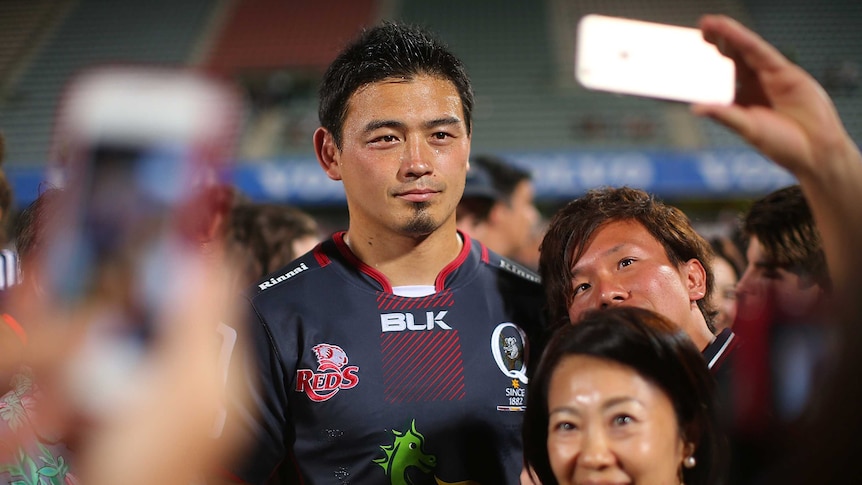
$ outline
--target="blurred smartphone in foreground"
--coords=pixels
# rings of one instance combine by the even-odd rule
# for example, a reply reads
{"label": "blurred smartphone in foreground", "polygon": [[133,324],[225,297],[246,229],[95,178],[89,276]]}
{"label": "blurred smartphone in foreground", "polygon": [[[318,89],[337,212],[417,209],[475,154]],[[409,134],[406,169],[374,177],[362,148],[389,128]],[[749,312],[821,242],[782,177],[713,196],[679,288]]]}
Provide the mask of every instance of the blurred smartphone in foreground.
{"label": "blurred smartphone in foreground", "polygon": [[233,87],[195,72],[165,68],[119,66],[93,69],[74,78],[62,97],[55,128],[53,158],[62,180],[62,191],[46,230],[46,244],[36,276],[48,302],[59,307],[62,314],[79,315],[83,309],[92,321],[82,356],[69,366],[73,386],[86,402],[79,404],[86,408],[109,407],[117,397],[126,393],[130,373],[145,353],[158,328],[158,320],[168,305],[183,305],[184,283],[201,263],[200,252],[212,208],[209,198],[223,168],[229,163],[239,126],[240,100]]}
{"label": "blurred smartphone in foreground", "polygon": [[575,62],[575,78],[587,89],[691,103],[718,104],[732,104],[735,94],[735,66],[732,60],[722,55],[715,46],[705,41],[698,29],[591,14],[580,19],[577,31]]}

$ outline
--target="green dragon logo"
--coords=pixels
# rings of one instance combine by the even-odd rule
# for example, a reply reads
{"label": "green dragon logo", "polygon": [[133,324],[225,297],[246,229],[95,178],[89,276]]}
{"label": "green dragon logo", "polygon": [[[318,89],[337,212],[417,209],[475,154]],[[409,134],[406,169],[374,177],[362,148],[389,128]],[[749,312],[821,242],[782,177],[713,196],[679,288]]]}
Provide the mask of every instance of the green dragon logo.
{"label": "green dragon logo", "polygon": [[[386,456],[372,461],[382,467],[389,478],[391,485],[414,485],[407,475],[407,470],[412,467],[418,468],[422,473],[431,473],[437,464],[436,457],[424,451],[425,437],[417,431],[414,418],[411,422],[409,430],[403,431],[393,430],[394,440],[392,444],[387,446],[380,446]],[[461,482],[446,482],[435,476],[435,480],[438,485],[479,485],[478,483],[470,480]]]}
{"label": "green dragon logo", "polygon": [[373,460],[383,468],[387,476],[389,476],[391,485],[412,485],[406,474],[408,468],[416,467],[423,473],[430,473],[436,466],[436,457],[425,452],[424,447],[425,437],[415,429],[415,420],[411,420],[410,430],[403,431],[393,430],[394,441],[391,445],[379,447],[385,452],[385,457]]}

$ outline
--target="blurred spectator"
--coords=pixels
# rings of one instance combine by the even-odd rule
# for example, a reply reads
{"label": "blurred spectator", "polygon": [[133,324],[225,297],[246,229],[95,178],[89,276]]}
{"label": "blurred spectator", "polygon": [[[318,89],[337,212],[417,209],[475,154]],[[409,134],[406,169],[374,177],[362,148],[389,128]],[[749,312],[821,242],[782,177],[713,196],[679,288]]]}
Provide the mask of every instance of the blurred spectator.
{"label": "blurred spectator", "polygon": [[738,291],[746,307],[747,317],[751,318],[763,312],[778,312],[777,318],[796,320],[809,318],[814,314],[820,314],[819,307],[832,285],[820,236],[810,209],[800,186],[794,185],[771,193],[755,202],[744,217],[743,231],[747,238],[747,267],[738,284]]}
{"label": "blurred spectator", "polygon": [[527,244],[522,247],[512,259],[522,264],[533,271],[538,271],[540,254],[540,246],[548,227],[548,220],[540,216],[537,222],[530,231],[530,235]]}
{"label": "blurred spectator", "polygon": [[[23,285],[31,285],[28,291],[38,294],[38,282],[31,276],[23,277],[29,270],[26,261],[31,260],[41,249],[45,241],[44,224],[48,213],[55,208],[59,189],[48,189],[41,194],[18,215],[13,232],[16,243],[16,253],[20,256],[21,279]],[[26,326],[11,314],[15,296],[25,289],[20,286],[16,286],[3,292],[2,306],[3,316],[0,326],[0,395],[8,390],[10,372],[15,372],[25,355],[25,347],[29,339]]]}
{"label": "blurred spectator", "polygon": [[777,190],[754,202],[744,217],[743,232],[748,239],[747,257],[748,265],[738,284],[739,306],[736,330],[745,344],[741,349],[733,379],[736,392],[734,433],[739,480],[747,480],[767,460],[772,460],[795,432],[796,422],[809,400],[829,345],[833,314],[830,310],[832,285],[819,232],[801,187],[796,185]]}
{"label": "blurred spectator", "polygon": [[717,331],[733,327],[733,323],[737,313],[736,290],[737,277],[735,271],[729,261],[722,256],[716,255],[712,262],[714,278],[716,288],[713,300],[716,311],[717,312],[713,322]]}
{"label": "blurred spectator", "polygon": [[[128,466],[136,459],[145,459],[147,454],[161,455],[165,443],[155,443],[155,436],[164,441],[179,427],[176,423],[166,430],[162,423],[155,425],[151,420],[163,415],[167,423],[178,418],[183,424],[184,439],[201,447],[198,454],[206,457],[206,450],[233,450],[232,439],[216,444],[210,435],[217,418],[213,406],[223,402],[222,370],[219,366],[219,347],[211,345],[219,321],[228,317],[215,309],[233,309],[232,295],[214,296],[227,290],[220,245],[209,236],[223,216],[216,213],[226,208],[226,191],[213,186],[195,200],[205,208],[201,225],[196,226],[196,236],[206,250],[199,253],[207,262],[199,266],[188,260],[190,272],[181,276],[193,280],[212,274],[198,289],[187,293],[195,296],[184,303],[183,308],[170,309],[161,315],[167,320],[183,318],[170,324],[185,329],[167,332],[152,343],[153,358],[141,361],[139,372],[150,376],[137,382],[134,401],[127,401],[128,409],[112,415],[94,415],[85,409],[79,409],[79,393],[98,393],[99,386],[88,387],[75,379],[70,371],[88,359],[93,335],[106,331],[95,321],[45,301],[38,269],[45,254],[50,225],[64,199],[62,189],[50,188],[41,193],[17,218],[14,232],[22,269],[22,283],[10,291],[4,306],[4,318],[19,324],[21,338],[14,349],[6,347],[0,361],[0,376],[4,377],[0,402],[0,483],[42,483],[52,479],[69,484],[78,483],[82,473],[96,482],[109,483],[92,477],[119,477],[121,462]],[[153,470],[139,476],[140,483],[163,483],[149,479],[169,476],[167,470]],[[156,411],[157,402],[174,407],[171,416]],[[105,348],[102,364],[113,365],[110,349]],[[193,468],[180,472],[172,465],[176,477],[189,476]],[[92,306],[111,305],[110,300],[100,301],[96,298]],[[57,321],[84,317],[75,324]],[[119,464],[106,466],[110,457],[115,457]],[[205,459],[194,472],[201,474]],[[167,455],[154,458],[163,461]],[[201,368],[205,361],[210,368]],[[183,461],[181,466],[194,465]]]}
{"label": "blurred spectator", "polygon": [[725,237],[717,237],[709,240],[715,254],[712,263],[715,286],[713,305],[717,313],[713,320],[717,333],[726,328],[732,328],[737,312],[737,284],[739,276],[739,267],[735,263],[740,255],[732,241]]}
{"label": "blurred spectator", "polygon": [[534,190],[530,173],[498,157],[487,155],[480,155],[471,158],[465,189],[457,210],[457,228],[483,243],[490,249],[508,258],[515,258],[520,250],[530,244],[531,238],[540,218],[539,213],[534,204]]}
{"label": "blurred spectator", "polygon": [[[25,347],[29,339],[26,328],[10,311],[10,301],[18,290],[17,285],[7,286],[5,282],[14,281],[4,278],[9,275],[7,269],[14,265],[15,282],[20,282],[22,278],[22,263],[36,238],[32,232],[39,227],[32,223],[33,214],[41,209],[44,200],[52,196],[49,194],[38,198],[16,218],[15,226],[12,230],[12,238],[15,242],[14,246],[2,249],[0,269],[3,273],[0,278],[4,283],[0,289],[0,339],[0,396],[14,387],[11,381],[12,375],[18,371],[18,365],[25,354]],[[0,194],[5,194],[11,197],[11,190],[6,182],[5,175],[0,167]],[[0,165],[2,165],[3,145],[3,138],[0,134]],[[8,219],[5,208],[1,214],[3,224]],[[5,240],[5,227],[2,231]]]}
{"label": "blurred spectator", "polygon": [[[23,292],[37,299],[39,285],[34,271],[23,278],[24,284],[11,290],[4,305],[4,321],[10,319],[18,328],[20,340],[7,341],[3,348],[3,357],[0,368],[3,381],[0,387],[3,391],[0,401],[0,479],[3,483],[37,483],[54,478],[65,483],[78,483],[77,474],[70,467],[73,461],[72,452],[62,438],[62,433],[45,423],[39,412],[40,387],[28,354],[34,350],[28,344],[38,330],[33,328],[26,319],[18,323],[17,300]],[[21,212],[16,222],[15,234],[23,272],[31,268],[25,262],[37,255],[45,243],[44,223],[51,213],[57,209],[59,189],[49,189],[43,193]]]}
{"label": "blurred spectator", "polygon": [[285,266],[299,256],[309,251],[322,240],[317,223],[311,216],[297,208],[280,204],[245,202],[235,205],[231,210],[229,226],[226,237],[229,250],[236,251],[238,255],[245,254],[247,263],[245,267],[243,281],[239,286],[243,290],[266,275]]}

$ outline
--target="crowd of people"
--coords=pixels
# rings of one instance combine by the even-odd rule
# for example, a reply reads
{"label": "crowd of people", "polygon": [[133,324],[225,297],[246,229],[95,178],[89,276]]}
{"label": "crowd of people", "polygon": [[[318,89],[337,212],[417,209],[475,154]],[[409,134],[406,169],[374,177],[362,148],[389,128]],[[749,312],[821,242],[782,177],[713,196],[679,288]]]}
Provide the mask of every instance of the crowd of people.
{"label": "crowd of people", "polygon": [[[693,105],[692,112],[725,125],[799,181],[756,200],[740,219],[745,256],[730,239],[707,241],[683,212],[644,191],[628,187],[596,187],[544,219],[535,206],[530,172],[492,155],[470,155],[474,94],[463,62],[432,34],[415,26],[388,21],[367,29],[340,52],[322,78],[318,127],[312,142],[322,171],[345,187],[348,227],[326,236],[313,218],[296,207],[252,202],[225,183],[211,180],[195,187],[193,250],[169,261],[170,271],[151,281],[171,303],[141,312],[134,292],[98,283],[74,303],[58,298],[50,272],[55,220],[75,186],[47,190],[19,216],[14,236],[20,271],[3,271],[0,332],[0,480],[10,483],[161,484],[225,483],[558,484],[602,483],[701,484],[837,483],[846,479],[846,462],[856,456],[854,411],[862,399],[855,372],[862,335],[862,306],[859,302],[862,232],[855,196],[862,185],[862,153],[846,132],[832,102],[814,78],[745,26],[728,17],[707,15],[698,24],[705,38],[737,63],[738,100],[729,106]],[[104,346],[120,331],[132,333],[141,351],[133,355]],[[102,267],[95,283],[123,281],[125,265]],[[115,316],[130,309],[146,330],[116,327]],[[8,215],[11,189],[0,176],[0,220]]]}

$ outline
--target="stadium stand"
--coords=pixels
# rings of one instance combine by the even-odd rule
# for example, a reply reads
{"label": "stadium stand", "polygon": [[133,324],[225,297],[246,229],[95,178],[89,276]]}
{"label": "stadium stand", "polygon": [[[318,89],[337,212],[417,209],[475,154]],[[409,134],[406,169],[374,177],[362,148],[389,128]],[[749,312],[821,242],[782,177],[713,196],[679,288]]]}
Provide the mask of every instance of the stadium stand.
{"label": "stadium stand", "polygon": [[862,142],[862,28],[862,3],[857,0],[831,0],[827,2],[811,2],[803,0],[744,0],[758,31],[768,40],[781,49],[784,53],[817,78],[833,98],[849,133],[857,143]]}
{"label": "stadium stand", "polygon": [[241,159],[254,161],[290,154],[313,154],[310,140],[317,125],[317,85],[323,71],[345,42],[354,37],[361,28],[378,20],[378,2],[374,0],[336,0],[325,2],[287,2],[283,0],[258,0],[231,3],[222,27],[212,42],[212,47],[201,64],[208,69],[235,79],[246,89],[250,103],[250,112],[240,151]]}
{"label": "stadium stand", "polygon": [[572,57],[574,42],[558,42],[550,27],[558,13],[554,2],[533,3],[514,0],[482,0],[459,5],[459,15],[452,15],[426,2],[402,2],[401,16],[407,20],[425,25],[437,32],[464,60],[473,79],[477,99],[474,147],[478,150],[569,148],[589,144],[594,146],[645,145],[666,145],[669,140],[662,123],[658,122],[653,101],[645,100],[587,96],[572,83],[558,84],[561,57]]}
{"label": "stadium stand", "polygon": [[324,70],[343,44],[354,37],[361,27],[375,22],[377,13],[376,0],[337,0],[326,2],[287,2],[283,0],[258,0],[234,3],[223,27],[204,65],[217,72],[232,74],[249,69],[307,67]]}
{"label": "stadium stand", "polygon": [[[56,105],[61,91],[70,76],[85,68],[96,64],[116,62],[139,62],[168,65],[185,63],[214,4],[214,0],[152,0],[145,2],[133,0],[81,0],[70,7],[68,14],[51,32],[43,33],[45,41],[41,50],[35,53],[22,73],[8,89],[7,99],[15,100],[0,105],[0,123],[8,141],[8,165],[43,165],[48,157],[48,148]],[[28,14],[22,12],[22,18],[27,18]]]}
{"label": "stadium stand", "polygon": [[8,93],[9,87],[18,76],[32,55],[42,43],[52,29],[65,15],[73,4],[72,0],[33,0],[28,2],[0,2],[0,104],[13,102]]}
{"label": "stadium stand", "polygon": [[[694,3],[675,0],[540,0],[470,0],[450,9],[423,0],[153,0],[145,3],[134,0],[0,0],[0,126],[8,140],[7,172],[14,178],[18,167],[42,167],[47,160],[53,116],[61,88],[71,75],[88,66],[109,62],[136,62],[196,65],[230,76],[244,85],[250,102],[240,161],[280,172],[278,177],[254,173],[248,176],[274,184],[296,169],[319,176],[309,139],[317,124],[317,85],[321,71],[344,40],[351,38],[361,27],[384,18],[410,21],[431,28],[463,58],[472,77],[476,94],[473,151],[500,153],[530,162],[543,157],[568,176],[555,173],[538,182],[554,182],[553,190],[540,183],[538,196],[567,197],[577,190],[561,186],[581,176],[585,185],[620,180],[592,177],[598,166],[609,174],[650,168],[656,182],[669,183],[665,174],[691,173],[680,186],[692,191],[691,177],[716,178],[715,194],[729,194],[732,187],[748,192],[767,189],[751,173],[767,173],[762,165],[753,164],[739,139],[711,121],[691,118],[685,105],[587,91],[574,81],[574,43],[577,21],[589,12],[693,26],[700,15],[707,12],[726,13],[750,25],[816,76],[831,93],[853,137],[862,141],[862,95],[859,88],[862,65],[862,4],[856,0],[834,0],[823,4],[798,0],[702,0]],[[278,191],[263,190],[263,194],[302,193],[301,189],[318,185],[285,183]],[[709,153],[709,149],[736,150],[732,153]],[[614,168],[602,160],[618,160]]]}

